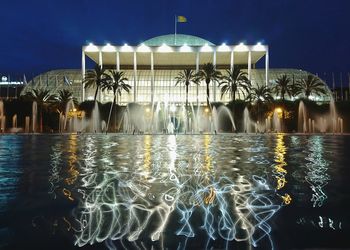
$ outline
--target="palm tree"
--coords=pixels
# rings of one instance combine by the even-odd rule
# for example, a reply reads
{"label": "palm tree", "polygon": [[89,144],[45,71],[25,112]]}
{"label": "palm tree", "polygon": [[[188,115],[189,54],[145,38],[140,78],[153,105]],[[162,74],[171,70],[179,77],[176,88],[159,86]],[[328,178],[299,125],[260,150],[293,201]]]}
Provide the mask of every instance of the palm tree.
{"label": "palm tree", "polygon": [[96,88],[94,98],[94,102],[95,102],[97,97],[98,91],[106,81],[107,75],[105,72],[105,68],[101,67],[100,65],[96,65],[94,69],[95,70],[88,70],[85,75],[83,80],[84,88],[91,88],[95,87]]}
{"label": "palm tree", "polygon": [[292,97],[292,86],[291,79],[285,74],[280,76],[276,79],[276,85],[273,89],[276,95],[281,97],[283,103],[284,103],[286,94],[290,97]]}
{"label": "palm tree", "polygon": [[295,99],[301,92],[300,86],[299,85],[295,83],[295,78],[293,74],[292,82],[290,90],[290,94],[291,98],[294,98]]}
{"label": "palm tree", "polygon": [[32,90],[25,93],[25,98],[27,98],[33,102],[35,101],[37,104],[39,110],[40,124],[40,131],[42,134],[43,130],[43,109],[48,107],[54,100],[55,99],[55,95],[50,92],[50,90],[37,88],[39,89],[32,89]]}
{"label": "palm tree", "polygon": [[109,70],[110,75],[107,76],[106,80],[102,86],[101,90],[112,90],[113,92],[113,102],[110,109],[106,130],[106,133],[108,130],[111,116],[112,110],[116,102],[116,97],[117,93],[120,97],[123,90],[129,93],[131,89],[131,86],[125,82],[129,80],[125,76],[125,72],[121,71],[111,70]]}
{"label": "palm tree", "polygon": [[226,92],[230,92],[232,101],[235,102],[236,98],[236,93],[242,93],[245,97],[245,93],[249,93],[249,90],[251,85],[249,79],[248,81],[247,73],[240,70],[242,69],[238,68],[235,68],[230,70],[226,70],[226,74],[221,78],[223,79],[219,84],[220,87],[221,85],[221,99]]}
{"label": "palm tree", "polygon": [[297,84],[300,90],[305,96],[308,100],[310,96],[312,94],[319,96],[322,94],[326,94],[327,92],[325,86],[325,84],[317,77],[311,74],[307,74],[309,75],[305,78],[300,80]]}
{"label": "palm tree", "polygon": [[205,64],[204,64],[201,70],[196,74],[198,78],[198,81],[205,80],[206,85],[207,99],[207,105],[210,109],[209,96],[210,98],[210,92],[209,85],[211,81],[217,81],[221,79],[221,72],[217,70],[216,70],[215,66],[211,63],[207,63]]}
{"label": "palm tree", "polygon": [[[175,86],[179,84],[184,84],[186,88],[186,105],[185,103],[186,109],[186,113],[188,109],[188,90],[189,86],[191,83],[198,84],[198,78],[194,70],[190,69],[184,69],[183,71],[179,72],[178,76],[174,77],[176,81]],[[189,118],[187,114],[187,128],[189,128]]]}
{"label": "palm tree", "polygon": [[186,88],[186,108],[187,110],[188,102],[188,88],[191,83],[198,84],[198,78],[196,75],[195,71],[191,69],[184,69],[183,71],[179,72],[178,76],[175,77],[176,82],[175,86],[177,86],[179,84],[184,84]]}
{"label": "palm tree", "polygon": [[78,104],[77,99],[76,99],[71,91],[66,89],[64,89],[59,91],[58,92],[55,102],[57,109],[60,113],[64,113],[66,110],[67,104],[71,101],[73,101],[74,105],[76,105]]}
{"label": "palm tree", "polygon": [[[289,97],[292,97],[293,86],[291,82],[291,79],[285,74],[283,74],[276,79],[276,85],[273,89],[273,91],[276,95],[281,97],[282,101],[283,108],[282,109],[282,120],[284,121],[285,119],[285,97],[286,93]],[[282,126],[284,126],[284,123],[283,121]]]}
{"label": "palm tree", "polygon": [[249,101],[254,102],[257,104],[257,110],[258,108],[257,114],[258,112],[258,118],[260,118],[260,108],[264,103],[268,103],[273,101],[273,97],[270,88],[264,85],[260,86],[261,85],[257,84],[256,87],[252,87],[249,94],[247,98]]}

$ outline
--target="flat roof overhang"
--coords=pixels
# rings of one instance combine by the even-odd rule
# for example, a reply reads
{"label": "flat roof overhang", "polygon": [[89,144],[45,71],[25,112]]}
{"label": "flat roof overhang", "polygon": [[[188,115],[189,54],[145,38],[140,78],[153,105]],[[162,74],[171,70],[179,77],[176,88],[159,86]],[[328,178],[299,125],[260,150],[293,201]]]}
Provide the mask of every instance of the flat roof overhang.
{"label": "flat roof overhang", "polygon": [[106,66],[112,66],[116,65],[118,60],[121,67],[133,65],[136,55],[136,62],[137,66],[147,66],[151,65],[153,53],[153,63],[155,67],[170,66],[174,67],[189,66],[195,67],[197,63],[197,55],[198,53],[199,65],[210,62],[214,62],[214,57],[216,57],[216,65],[231,65],[233,56],[233,64],[238,65],[244,65],[248,64],[249,51],[251,54],[251,65],[256,63],[268,52],[268,46],[259,44],[250,46],[241,44],[239,45],[230,45],[212,46],[208,45],[200,46],[189,46],[185,45],[181,46],[170,46],[166,45],[158,46],[146,46],[142,44],[139,46],[131,46],[127,45],[119,46],[115,46],[108,44],[104,46],[98,46],[92,44],[83,47],[84,54],[98,64],[102,61],[102,64]]}

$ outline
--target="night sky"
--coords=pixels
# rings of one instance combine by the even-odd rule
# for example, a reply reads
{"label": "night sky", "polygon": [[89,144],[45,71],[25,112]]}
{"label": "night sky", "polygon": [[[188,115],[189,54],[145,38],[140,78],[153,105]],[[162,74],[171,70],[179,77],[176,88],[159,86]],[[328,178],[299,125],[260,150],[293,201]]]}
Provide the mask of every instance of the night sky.
{"label": "night sky", "polygon": [[218,44],[225,42],[231,44],[242,42],[253,44],[260,42],[270,45],[270,66],[274,68],[298,68],[322,75],[334,71],[338,77],[341,71],[345,78],[350,69],[350,0],[344,0],[264,0],[197,0],[193,1],[187,0],[118,1],[58,0],[60,1],[38,0],[32,1],[2,0],[0,14],[1,35],[0,46],[1,55],[0,75],[10,75],[14,78],[27,74],[27,79],[43,71],[62,68],[81,68],[81,47],[89,42],[97,44],[111,43],[136,45],[145,40],[158,35],[174,33],[174,14],[187,16],[188,22],[178,25],[178,33],[196,35]]}

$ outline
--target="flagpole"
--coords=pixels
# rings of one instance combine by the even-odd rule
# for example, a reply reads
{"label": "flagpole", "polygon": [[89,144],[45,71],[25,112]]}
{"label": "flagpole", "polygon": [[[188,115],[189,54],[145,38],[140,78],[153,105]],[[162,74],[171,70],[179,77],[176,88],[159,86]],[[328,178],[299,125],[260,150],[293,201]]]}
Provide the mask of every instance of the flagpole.
{"label": "flagpole", "polygon": [[176,14],[174,19],[175,23],[175,28],[174,41],[174,45],[176,45],[176,41],[177,27],[177,18]]}

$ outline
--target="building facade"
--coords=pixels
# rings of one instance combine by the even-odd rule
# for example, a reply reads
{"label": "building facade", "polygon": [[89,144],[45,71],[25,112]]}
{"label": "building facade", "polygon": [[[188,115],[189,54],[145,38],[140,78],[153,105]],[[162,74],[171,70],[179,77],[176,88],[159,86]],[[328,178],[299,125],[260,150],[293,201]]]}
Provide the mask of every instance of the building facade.
{"label": "building facade", "polygon": [[[185,86],[176,84],[175,77],[184,69],[189,68],[199,72],[202,65],[210,62],[220,71],[224,74],[226,70],[239,67],[246,72],[252,85],[265,85],[273,87],[277,78],[281,75],[286,74],[296,82],[300,79],[305,78],[309,73],[303,70],[291,69],[269,69],[269,49],[267,45],[258,44],[254,45],[229,45],[223,44],[218,46],[204,39],[194,36],[179,34],[172,34],[151,38],[136,46],[127,45],[117,46],[109,44],[102,46],[91,44],[82,47],[82,70],[70,69],[49,71],[34,78],[25,88],[22,93],[35,86],[50,87],[53,91],[69,87],[79,101],[92,100],[94,96],[94,89],[85,89],[82,83],[83,76],[87,70],[87,59],[104,68],[124,71],[128,79],[127,83],[132,86],[130,93],[123,93],[117,103],[124,105],[133,102],[144,104],[151,104],[156,102],[181,103],[185,102]],[[196,105],[206,105],[206,85],[204,81],[197,85],[189,85],[188,101]],[[232,99],[229,93],[222,95],[217,82],[210,82],[210,101],[227,103]],[[113,100],[113,93],[105,91],[99,91],[98,100],[102,102],[109,102]],[[236,99],[244,99],[237,92]],[[327,100],[325,95],[321,100]],[[257,68],[258,63],[261,68]]]}

